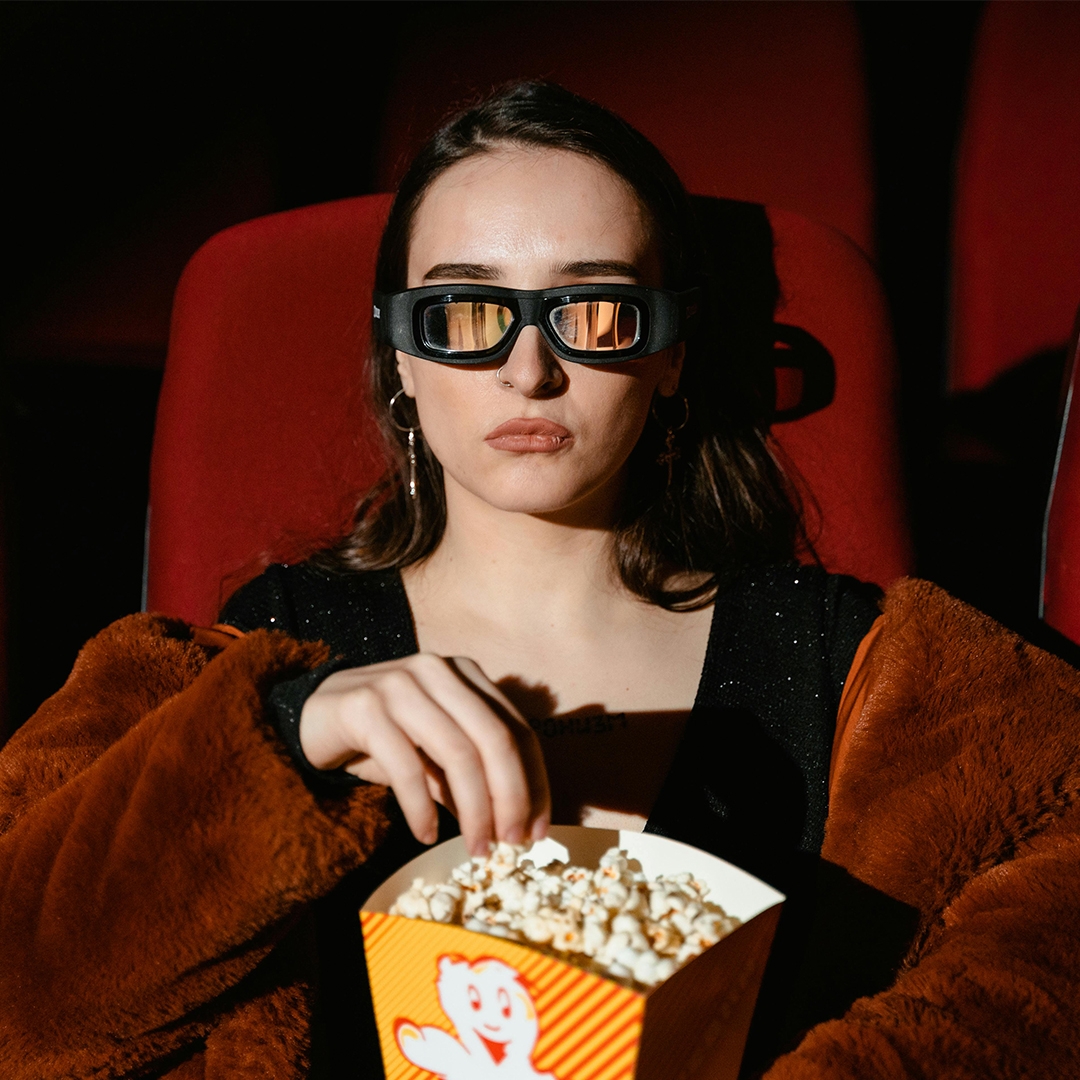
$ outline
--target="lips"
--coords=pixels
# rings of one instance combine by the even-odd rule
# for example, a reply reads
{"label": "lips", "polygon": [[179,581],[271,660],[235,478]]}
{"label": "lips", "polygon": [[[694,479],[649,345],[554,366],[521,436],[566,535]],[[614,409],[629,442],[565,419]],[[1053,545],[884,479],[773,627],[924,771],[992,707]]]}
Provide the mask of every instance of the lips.
{"label": "lips", "polygon": [[485,443],[494,449],[520,453],[550,453],[561,449],[569,445],[573,438],[571,432],[561,425],[545,418],[518,418],[504,422],[485,436]]}

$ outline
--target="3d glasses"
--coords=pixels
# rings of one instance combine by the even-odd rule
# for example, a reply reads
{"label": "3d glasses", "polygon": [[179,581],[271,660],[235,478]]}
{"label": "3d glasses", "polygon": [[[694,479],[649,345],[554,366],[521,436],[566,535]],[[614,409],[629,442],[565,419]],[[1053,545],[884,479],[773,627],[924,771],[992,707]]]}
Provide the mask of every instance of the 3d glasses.
{"label": "3d glasses", "polygon": [[585,364],[612,364],[655,353],[684,340],[699,306],[700,289],[677,293],[659,289],[621,285],[584,285],[533,291],[478,285],[431,286],[374,296],[374,322],[378,339],[405,353],[444,364],[475,365],[496,361],[508,354],[523,326],[536,325],[555,355],[564,360]]}

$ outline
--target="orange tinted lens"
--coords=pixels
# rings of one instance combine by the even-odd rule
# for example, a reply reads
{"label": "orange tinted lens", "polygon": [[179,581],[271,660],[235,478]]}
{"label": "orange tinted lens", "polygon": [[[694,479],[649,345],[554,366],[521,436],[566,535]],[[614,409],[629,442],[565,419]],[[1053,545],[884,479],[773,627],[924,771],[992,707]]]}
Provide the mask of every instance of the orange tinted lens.
{"label": "orange tinted lens", "polygon": [[513,314],[509,308],[492,302],[476,301],[460,301],[430,305],[422,311],[423,342],[430,347],[449,352],[482,352],[496,346],[506,334],[513,322]]}
{"label": "orange tinted lens", "polygon": [[553,330],[568,348],[584,352],[597,352],[623,350],[633,347],[639,339],[641,322],[639,309],[633,303],[604,300],[596,301],[581,301],[559,306],[552,310],[549,318]]}

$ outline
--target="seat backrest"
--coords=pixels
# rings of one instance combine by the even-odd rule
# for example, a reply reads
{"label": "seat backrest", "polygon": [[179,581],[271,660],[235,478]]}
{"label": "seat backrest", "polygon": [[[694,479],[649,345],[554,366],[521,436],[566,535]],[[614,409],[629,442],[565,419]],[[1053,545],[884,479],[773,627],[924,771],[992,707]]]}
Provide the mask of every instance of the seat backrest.
{"label": "seat backrest", "polygon": [[860,35],[853,7],[848,4],[683,3],[605,3],[477,5],[446,18],[413,19],[407,48],[388,94],[379,159],[379,182],[388,189],[395,187],[399,171],[453,107],[514,78],[544,77],[608,106],[639,129],[663,151],[690,191],[783,207],[838,228],[872,252],[874,211],[867,96]]}
{"label": "seat backrest", "polygon": [[804,418],[774,426],[772,434],[794,464],[821,515],[815,539],[812,506],[808,515],[817,554],[826,568],[885,585],[912,571],[914,563],[903,488],[896,403],[897,369],[887,305],[879,279],[864,253],[842,233],[790,212],[769,208],[768,214],[775,241],[774,257],[782,293],[775,320],[803,328],[824,344],[834,359],[836,387],[833,404]]}
{"label": "seat backrest", "polygon": [[1080,284],[1080,5],[1073,3],[990,3],[986,6],[976,42],[956,178],[953,273],[953,315],[949,381],[952,390],[978,390],[1015,365],[1045,350],[1062,348],[1068,340]]}
{"label": "seat backrest", "polygon": [[[294,559],[345,531],[357,497],[382,471],[380,452],[364,399],[362,365],[369,334],[374,258],[390,198],[379,194],[277,214],[234,227],[214,237],[191,259],[177,291],[152,461],[147,606],[202,623],[211,622],[229,592],[270,562]],[[911,569],[903,503],[893,407],[894,363],[884,301],[873,271],[856,246],[834,230],[785,211],[769,211],[782,296],[776,319],[808,330],[833,353],[838,387],[833,405],[813,415],[777,427],[777,435],[817,498],[824,523],[817,545],[826,566],[884,584]]]}
{"label": "seat backrest", "polygon": [[327,203],[256,219],[218,233],[194,255],[181,277],[174,303],[168,355],[159,402],[152,457],[146,606],[202,623],[211,622],[230,591],[273,561],[285,561],[345,531],[358,493],[371,485],[383,469],[382,456],[366,409],[362,368],[370,333],[375,254],[392,197],[379,195]]}
{"label": "seat backrest", "polygon": [[[1043,566],[1040,601],[1040,616],[1054,629],[1080,646],[1080,332],[1074,338],[1055,468],[1048,501],[1044,534]],[[1076,326],[1080,331],[1080,312]]]}

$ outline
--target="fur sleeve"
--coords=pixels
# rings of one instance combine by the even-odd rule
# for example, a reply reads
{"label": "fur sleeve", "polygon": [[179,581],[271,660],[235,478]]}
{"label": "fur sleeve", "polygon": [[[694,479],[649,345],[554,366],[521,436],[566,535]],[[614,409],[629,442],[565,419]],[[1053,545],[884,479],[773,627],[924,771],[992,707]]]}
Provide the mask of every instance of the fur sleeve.
{"label": "fur sleeve", "polygon": [[1080,671],[1031,645],[927,582],[906,581],[886,596],[884,629],[872,656],[872,685],[834,791],[822,855],[868,885],[920,912],[920,930],[893,986],[877,996],[858,1000],[843,1018],[820,1025],[767,1073],[769,1080],[908,1080],[923,1078],[1074,1077],[1080,1036],[1080,904]]}
{"label": "fur sleeve", "polygon": [[13,1077],[125,1075],[207,1033],[215,1025],[215,999],[235,986],[266,957],[299,909],[370,855],[386,828],[386,789],[370,786],[341,798],[318,800],[304,785],[262,715],[263,693],[273,681],[312,666],[324,658],[321,646],[300,644],[280,634],[255,631],[211,659],[179,623],[135,615],[107,629],[84,649],[67,683],[10,741],[0,759],[0,1074]]}

